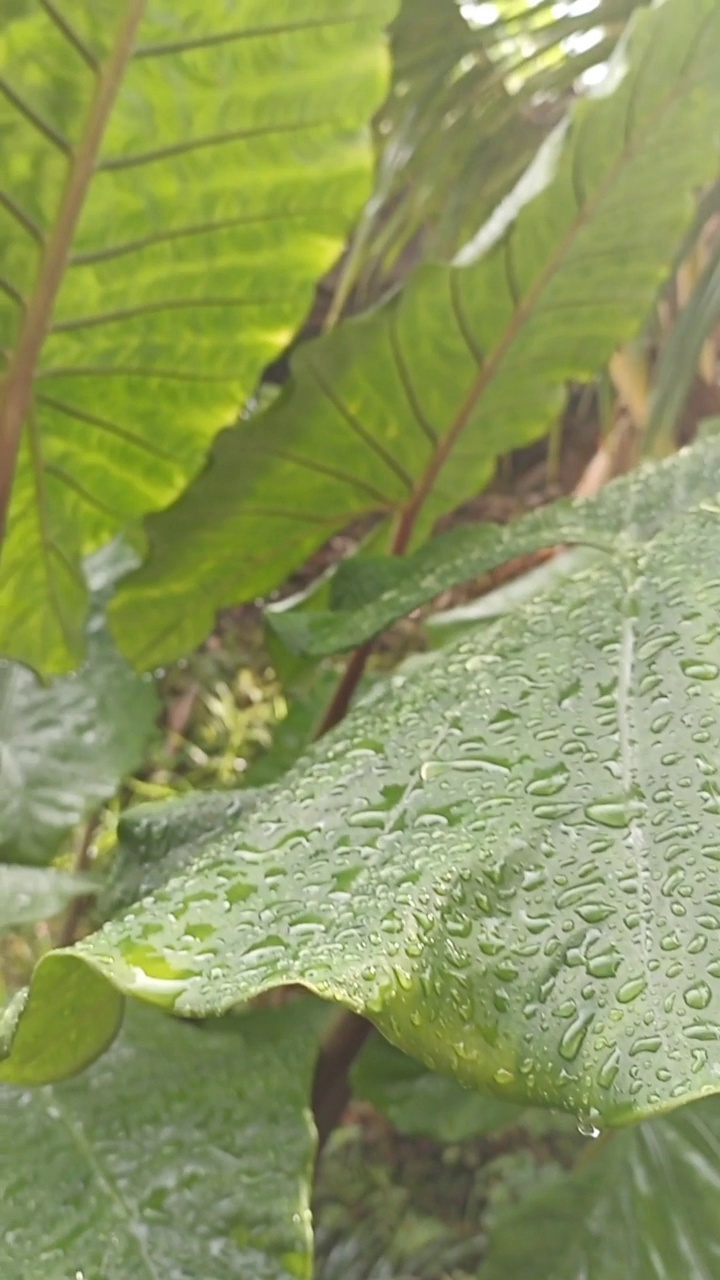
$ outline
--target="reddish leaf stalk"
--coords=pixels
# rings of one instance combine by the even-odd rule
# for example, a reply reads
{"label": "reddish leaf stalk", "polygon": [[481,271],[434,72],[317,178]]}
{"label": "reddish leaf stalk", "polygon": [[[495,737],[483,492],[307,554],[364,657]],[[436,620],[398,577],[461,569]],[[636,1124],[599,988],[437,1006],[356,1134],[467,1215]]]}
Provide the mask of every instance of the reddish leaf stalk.
{"label": "reddish leaf stalk", "polygon": [[128,63],[131,57],[138,29],[146,8],[146,0],[132,0],[108,58],[100,73],[85,129],[75,151],[69,153],[69,168],[67,181],[54,224],[45,245],[34,291],[27,304],[24,320],[15,352],[0,389],[0,541],[4,537],[5,527],[23,426],[30,410],[35,372],[42,348],[51,325],[53,312],[79,221],[96,167],[103,138]]}

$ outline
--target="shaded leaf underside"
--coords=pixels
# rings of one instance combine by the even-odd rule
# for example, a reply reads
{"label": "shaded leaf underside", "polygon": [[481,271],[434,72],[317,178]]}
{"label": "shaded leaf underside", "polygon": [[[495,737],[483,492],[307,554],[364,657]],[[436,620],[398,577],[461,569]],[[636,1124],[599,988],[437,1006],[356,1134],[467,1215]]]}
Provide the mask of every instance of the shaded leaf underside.
{"label": "shaded leaf underside", "polygon": [[633,334],[646,314],[684,228],[692,217],[694,188],[715,174],[717,153],[709,143],[720,106],[717,59],[720,48],[719,0],[668,0],[662,7],[638,13],[620,55],[630,68],[614,94],[578,105],[566,134],[556,133],[508,206],[506,222],[489,252],[479,240],[462,267],[423,266],[387,307],[347,323],[297,353],[292,381],[268,412],[219,438],[209,469],[171,511],[149,522],[149,562],[125,584],[114,610],[114,626],[124,648],[140,666],[187,651],[207,632],[217,605],[264,593],[339,527],[368,512],[384,513],[394,523],[393,548],[403,551],[428,532],[436,516],[472,495],[491,475],[496,456],[542,436],[559,410],[566,380],[591,378],[619,342]]}
{"label": "shaded leaf underside", "polygon": [[114,794],[120,780],[139,766],[154,733],[160,704],[153,685],[137,675],[118,654],[105,631],[90,636],[87,661],[76,675],[56,678],[47,688],[23,665],[0,663],[0,861],[44,863],[56,853],[62,837],[92,809]]}
{"label": "shaded leaf underside", "polygon": [[360,0],[341,14],[330,0],[273,3],[271,16],[262,0],[204,0],[175,11],[151,0],[67,0],[62,4],[25,6],[4,25],[0,54],[0,117],[4,161],[0,208],[0,505],[10,483],[17,432],[22,433],[0,583],[1,650],[50,672],[67,668],[80,653],[86,594],[79,569],[80,558],[142,514],[168,505],[197,470],[215,433],[235,419],[265,365],[287,344],[309,305],[313,283],[331,264],[368,189],[371,155],[365,124],[383,95],[387,62],[381,27],[393,15],[390,0]]}
{"label": "shaded leaf underside", "polygon": [[[75,1069],[102,1049],[112,1029],[117,989],[204,1017],[274,986],[295,981],[367,1015],[405,1052],[509,1101],[557,1107],[616,1125],[679,1105],[720,1086],[715,1049],[720,1036],[720,906],[717,757],[720,746],[719,509],[715,500],[694,502],[687,485],[688,459],[704,459],[708,475],[716,464],[717,442],[707,442],[644,478],[633,531],[633,511],[619,508],[616,546],[558,590],[433,658],[412,680],[399,674],[358,708],[279,783],[262,791],[262,803],[210,841],[188,869],[75,949],[43,959],[2,1076],[23,1081]],[[73,1046],[53,1041],[53,1032],[71,1012],[79,1029]]]}

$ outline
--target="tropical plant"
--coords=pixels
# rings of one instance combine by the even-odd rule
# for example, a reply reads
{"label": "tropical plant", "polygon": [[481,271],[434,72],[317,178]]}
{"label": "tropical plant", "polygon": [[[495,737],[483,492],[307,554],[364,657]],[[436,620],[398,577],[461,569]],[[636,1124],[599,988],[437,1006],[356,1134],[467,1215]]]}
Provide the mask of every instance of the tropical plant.
{"label": "tropical plant", "polygon": [[[714,1275],[720,1248],[714,1201],[719,1167],[720,813],[720,422],[707,421],[690,447],[674,450],[682,404],[699,361],[711,379],[710,337],[718,319],[717,209],[720,0],[456,5],[454,0],[275,3],[184,0],[173,12],[148,0],[1,0],[0,376],[0,645],[0,963],[6,1003],[0,1026],[0,1258],[9,1280],[265,1280],[312,1275],[312,1166],[355,1095],[405,1133],[445,1141],[564,1131],[561,1161],[493,1219],[491,1238],[472,1263],[435,1255],[426,1276],[611,1280]],[[593,481],[503,526],[447,518],[489,484],[500,458],[556,434],[579,384],[596,396],[613,384],[652,456],[606,485]],[[259,599],[268,657],[275,742],[236,785],[206,790],[176,764],[177,745],[236,614],[216,611]],[[395,624],[511,564],[520,601],[501,593],[423,634],[424,654],[376,660]],[[233,719],[238,691],[230,657],[205,707]],[[212,777],[235,781],[247,720],[228,727],[228,763]],[[692,276],[678,319],[667,298]]]}

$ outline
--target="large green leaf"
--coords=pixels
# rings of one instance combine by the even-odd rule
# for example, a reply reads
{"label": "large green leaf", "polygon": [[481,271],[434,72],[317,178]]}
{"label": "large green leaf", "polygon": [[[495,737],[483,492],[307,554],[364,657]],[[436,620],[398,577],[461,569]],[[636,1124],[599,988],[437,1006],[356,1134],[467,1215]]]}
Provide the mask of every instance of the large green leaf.
{"label": "large green leaf", "polygon": [[311,1233],[308,1203],[314,1140],[307,1102],[318,1030],[318,1012],[304,1003],[277,1013],[264,1011],[204,1028],[191,1027],[146,1010],[133,1009],[119,1041],[108,1056],[80,1080],[32,1092],[0,1087],[0,1147],[13,1158],[4,1158],[0,1170],[0,1271],[10,1280],[196,1280],[302,1280],[311,1276]]}
{"label": "large green leaf", "polygon": [[25,665],[0,661],[0,861],[44,863],[54,855],[63,836],[96,805],[112,795],[123,778],[140,765],[153,735],[160,707],[154,684],[136,674],[118,652],[104,624],[103,609],[115,577],[136,560],[124,547],[111,545],[89,561],[86,568],[94,607],[87,630],[87,659],[78,673],[53,679],[46,687]]}
{"label": "large green leaf", "polygon": [[603,0],[565,12],[552,0],[524,5],[501,3],[484,12],[482,21],[472,20],[479,10],[450,0],[404,0],[391,30],[394,74],[391,95],[378,117],[379,173],[377,189],[367,209],[354,255],[364,294],[369,276],[374,289],[403,270],[397,256],[412,238],[434,257],[451,257],[506,194],[562,112],[572,93],[582,92],[581,72],[607,59],[623,25],[640,0]]}
{"label": "large green leaf", "polygon": [[560,1178],[509,1213],[491,1241],[489,1258],[477,1280],[626,1280],[712,1280],[720,1265],[720,1237],[717,1208],[720,1137],[720,1106],[715,1099],[681,1109],[673,1116],[647,1123],[630,1132],[618,1135],[577,1173]]}
{"label": "large green leaf", "polygon": [[[400,674],[372,695],[279,784],[260,791],[261,803],[219,837],[180,875],[74,950],[43,958],[1,1075],[16,1080],[75,1069],[102,1049],[112,1031],[116,993],[100,974],[122,990],[190,1015],[217,1013],[268,988],[295,981],[370,1016],[389,1039],[431,1065],[507,1100],[567,1109],[591,1122],[619,1124],[674,1107],[720,1086],[714,1052],[720,1033],[720,905],[717,756],[720,743],[720,506],[707,498],[694,505],[683,478],[687,457],[646,475],[637,512],[618,510],[615,544],[595,565],[488,629],[432,658],[411,681]],[[73,1045],[51,1037],[72,1012],[78,1030]],[[696,455],[712,459],[705,441]],[[654,506],[654,531],[645,521]]]}
{"label": "large green leaf", "polygon": [[393,0],[359,0],[340,11],[333,0],[275,0],[271,14],[262,0],[189,0],[179,8],[150,0],[68,0],[62,5],[23,5],[4,19],[0,48],[0,128],[4,161],[0,219],[0,528],[20,448],[0,585],[0,648],[49,672],[70,667],[80,651],[85,601],[79,558],[147,511],[166,507],[196,472],[215,433],[235,419],[264,366],[288,343],[310,303],[313,284],[339,253],[350,222],[368,191],[372,155],[364,127],[384,92],[387,62],[381,28],[393,15]]}
{"label": "large green leaf", "polygon": [[614,94],[578,105],[567,133],[554,133],[531,173],[479,238],[462,267],[424,267],[387,307],[346,324],[297,353],[294,378],[266,414],[219,438],[209,470],[172,511],[149,522],[150,560],[121,591],[114,617],[124,648],[143,666],[188,649],[209,629],[216,604],[263,593],[341,525],[373,510],[394,519],[393,546],[398,552],[426,533],[437,515],[473,494],[490,477],[497,454],[542,436],[558,410],[567,378],[588,379],[643,319],[684,228],[692,217],[694,188],[717,170],[717,151],[708,143],[720,110],[720,0],[668,0],[659,7],[638,13],[620,55],[628,71]]}

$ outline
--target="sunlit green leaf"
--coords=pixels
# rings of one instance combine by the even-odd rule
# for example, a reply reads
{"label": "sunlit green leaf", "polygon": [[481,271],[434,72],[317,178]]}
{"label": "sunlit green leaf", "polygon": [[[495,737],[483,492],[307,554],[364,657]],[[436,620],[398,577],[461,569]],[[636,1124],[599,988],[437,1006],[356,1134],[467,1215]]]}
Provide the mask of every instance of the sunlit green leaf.
{"label": "sunlit green leaf", "polygon": [[64,4],[22,6],[3,19],[0,54],[3,179],[0,225],[0,527],[19,443],[19,456],[0,582],[0,648],[48,672],[69,668],[81,652],[85,597],[80,559],[147,511],[171,504],[198,468],[215,433],[235,419],[265,366],[288,343],[309,307],[314,283],[334,261],[370,185],[371,153],[366,125],[386,89],[387,58],[382,27],[394,14],[393,0],[355,0],[349,7],[323,0],[208,0],[168,6],[156,0],[69,0]]}
{"label": "sunlit green leaf", "polygon": [[[575,93],[582,90],[580,78],[586,68],[605,61],[638,0],[603,0],[564,12],[553,0],[527,5],[486,8],[477,22],[473,5],[459,5],[456,0],[404,0],[392,29],[394,72],[391,96],[379,116],[379,186],[368,212],[359,267],[361,288],[374,287],[403,268],[397,256],[421,231],[420,247],[433,258],[454,253],[504,197]],[[600,39],[583,43],[589,31],[600,34]]]}
{"label": "sunlit green leaf", "polygon": [[555,420],[569,379],[587,380],[641,324],[693,212],[695,188],[715,174],[718,159],[707,141],[720,113],[720,0],[668,0],[664,5],[639,12],[608,81],[611,86],[629,68],[614,94],[578,104],[567,133],[555,132],[520,185],[455,267],[423,267],[390,303],[299,349],[292,379],[267,413],[220,437],[208,470],[172,511],[149,521],[150,559],[122,590],[113,618],[124,649],[142,666],[188,650],[209,630],[217,605],[265,593],[340,527],[373,511],[393,520],[392,547],[404,551],[427,533],[438,515],[473,495],[492,475],[497,455],[539,438]]}
{"label": "sunlit green leaf", "polygon": [[13,1157],[0,1163],[0,1272],[13,1280],[255,1280],[309,1280],[312,1268],[308,1199],[314,1141],[307,1105],[318,1027],[317,1012],[303,1005],[276,1013],[265,1011],[203,1027],[189,1026],[147,1010],[130,1009],[125,1029],[110,1054],[79,1080],[30,1092],[0,1086],[0,1147]]}

